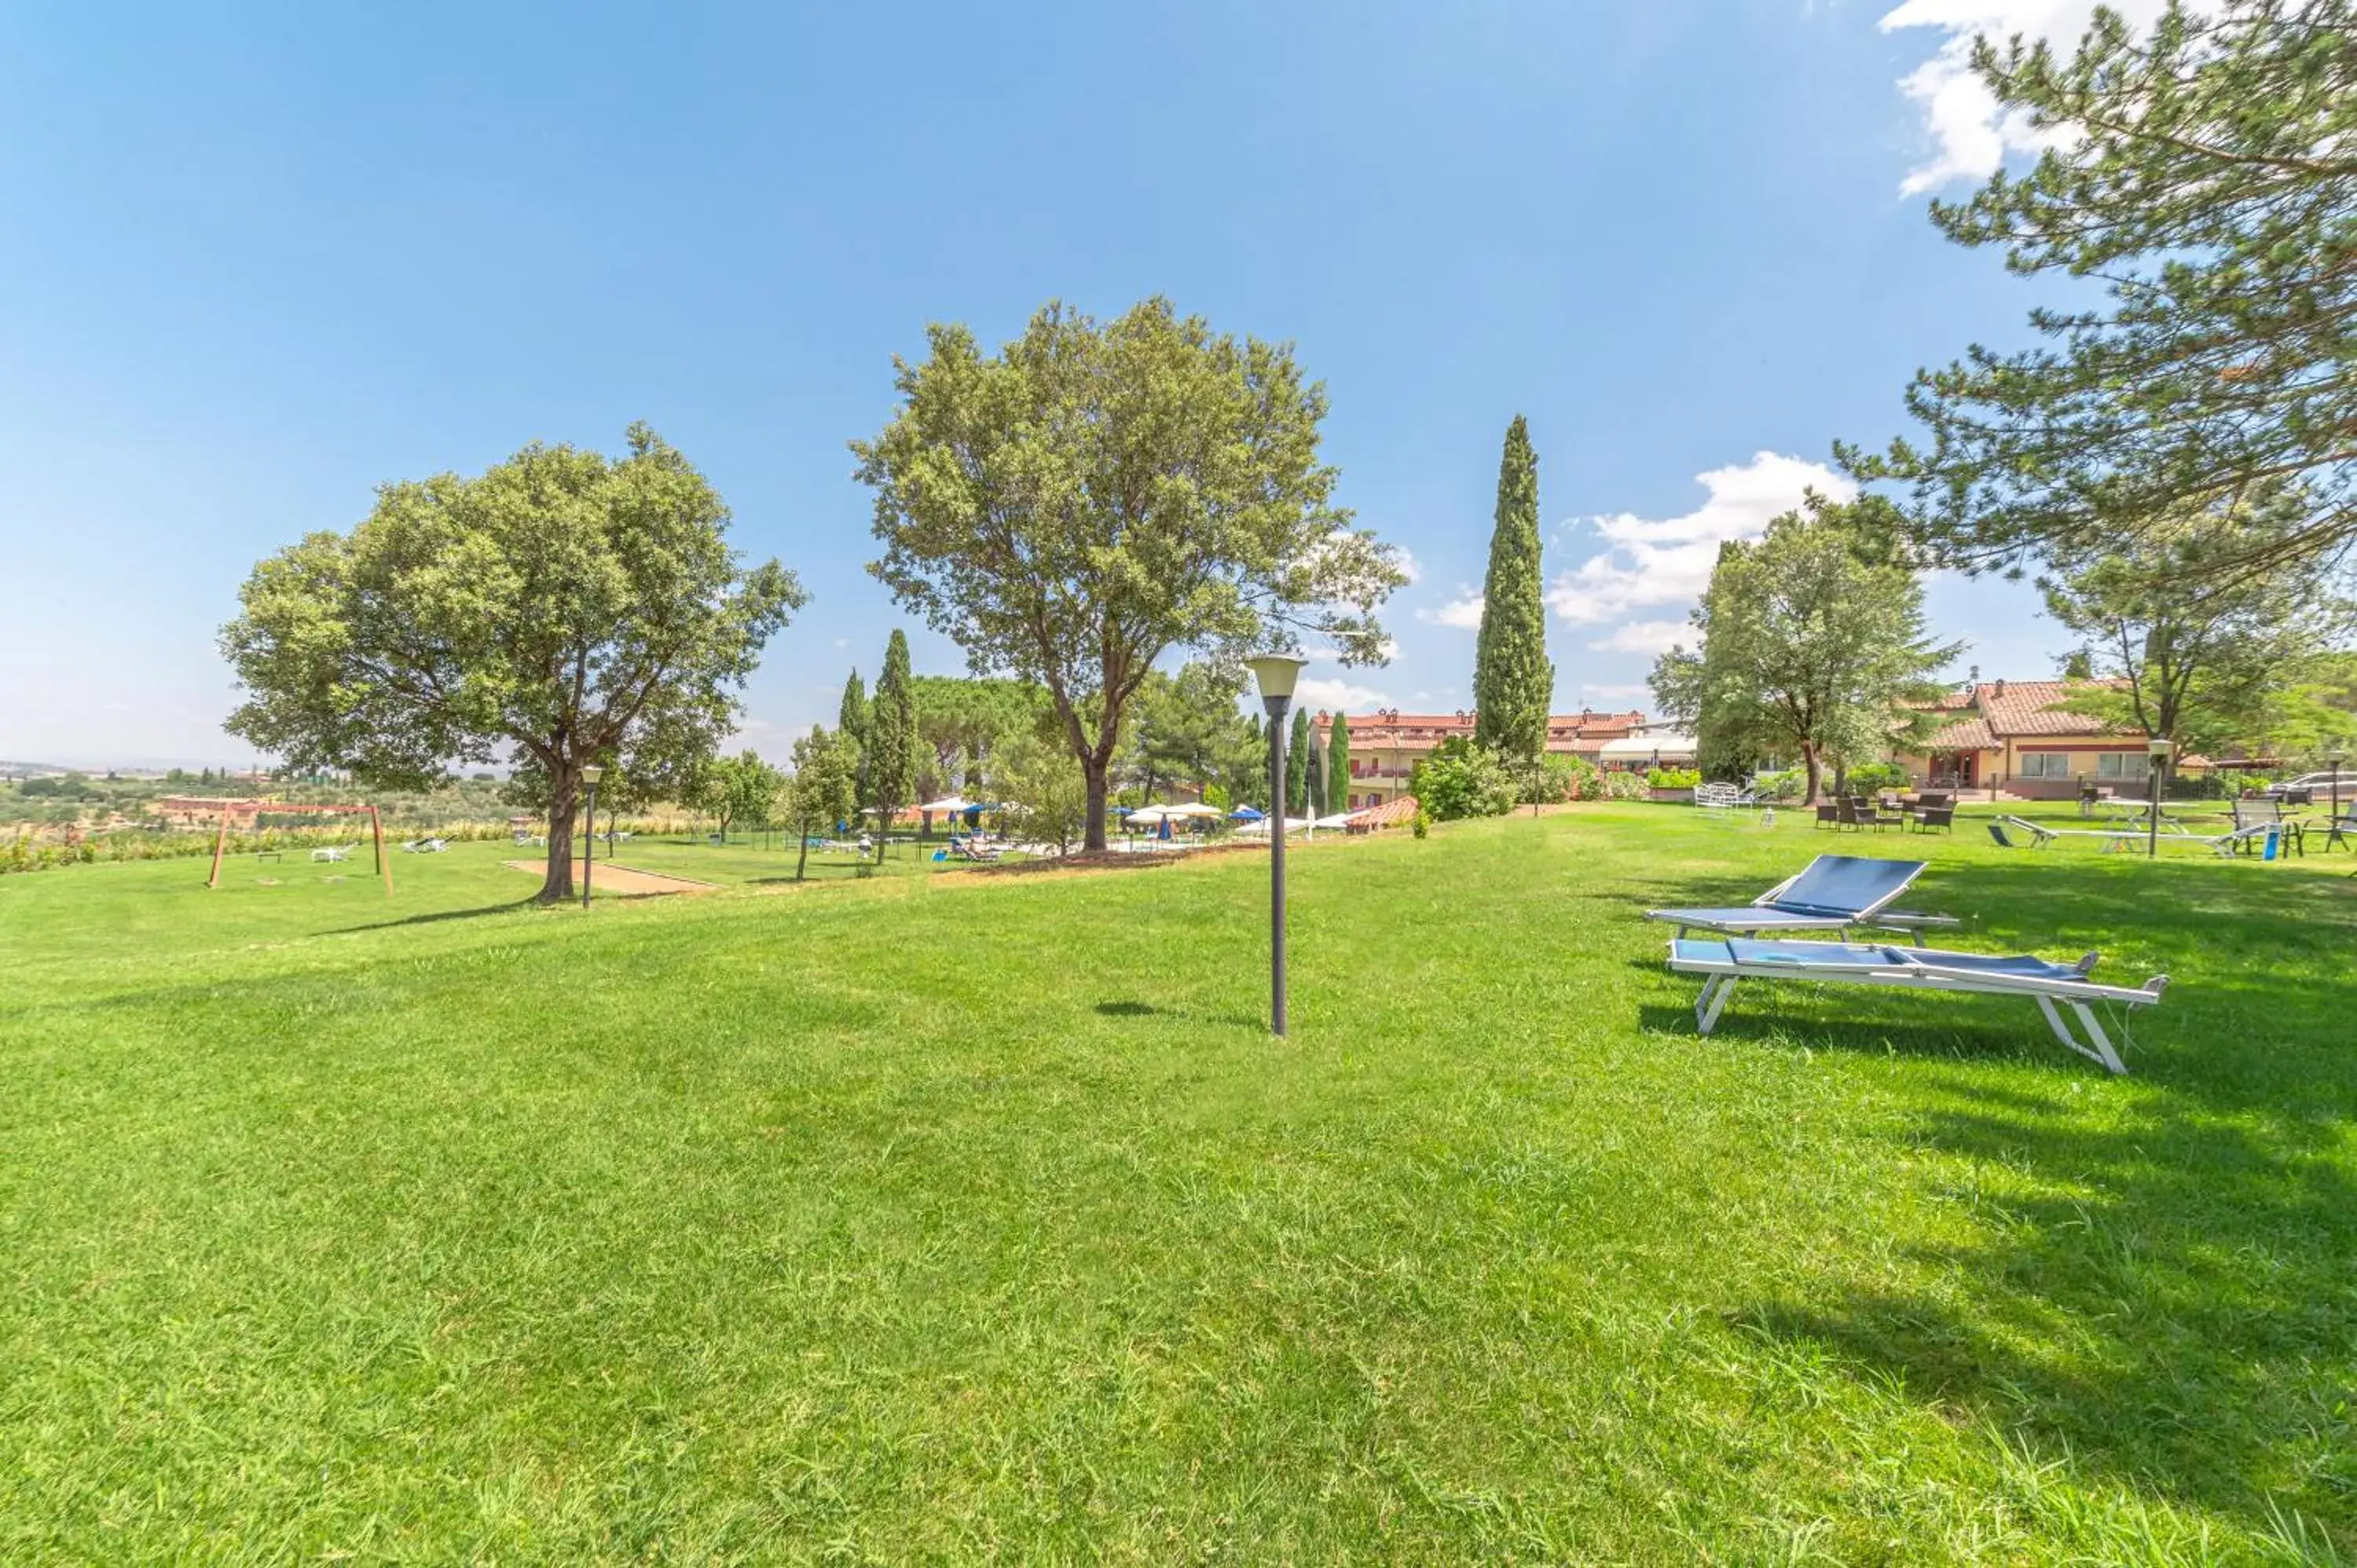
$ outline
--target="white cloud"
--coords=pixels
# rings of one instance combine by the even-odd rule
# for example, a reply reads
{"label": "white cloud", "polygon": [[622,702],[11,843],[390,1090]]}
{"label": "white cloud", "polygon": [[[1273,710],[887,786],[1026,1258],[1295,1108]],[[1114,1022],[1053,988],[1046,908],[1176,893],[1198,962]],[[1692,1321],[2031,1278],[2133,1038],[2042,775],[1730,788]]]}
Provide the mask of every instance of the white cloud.
{"label": "white cloud", "polygon": [[1609,702],[1628,701],[1650,696],[1650,689],[1642,684],[1605,684],[1583,683],[1578,689],[1584,696]]}
{"label": "white cloud", "polygon": [[1415,613],[1418,620],[1462,629],[1479,629],[1484,607],[1484,596],[1465,587],[1458,598],[1448,601],[1437,608],[1419,607]]}
{"label": "white cloud", "polygon": [[[1946,35],[1936,54],[1899,81],[1901,91],[1920,106],[1932,149],[1929,160],[1909,173],[1900,188],[1909,196],[1921,194],[1955,180],[1981,181],[1996,171],[2007,153],[2035,153],[2056,140],[2052,133],[2041,137],[2018,113],[2002,113],[1995,98],[1969,68],[1974,38],[1986,34],[2000,43],[2017,35],[2051,42],[2059,54],[2072,51],[2092,20],[2098,0],[1906,0],[1879,19],[1882,31],[1923,27],[1938,28]],[[2107,0],[2132,29],[2142,34],[2161,15],[2166,0]]]}
{"label": "white cloud", "polygon": [[1405,547],[1394,545],[1395,564],[1405,575],[1408,584],[1413,585],[1423,576],[1423,566]]}
{"label": "white cloud", "polygon": [[1354,683],[1345,679],[1305,676],[1297,684],[1296,703],[1311,711],[1370,709],[1385,705],[1389,700],[1384,693]]}
{"label": "white cloud", "polygon": [[1691,605],[1706,586],[1722,542],[1758,537],[1775,516],[1799,507],[1810,489],[1839,502],[1854,499],[1857,487],[1845,477],[1818,463],[1760,450],[1746,463],[1706,471],[1696,478],[1708,494],[1704,505],[1683,516],[1655,521],[1623,512],[1587,520],[1606,548],[1554,579],[1545,597],[1559,617],[1574,624],[1608,624],[1640,607]]}
{"label": "white cloud", "polygon": [[1644,654],[1663,654],[1679,643],[1695,641],[1692,628],[1686,621],[1680,619],[1630,621],[1617,628],[1606,637],[1587,643],[1589,649],[1603,651]]}

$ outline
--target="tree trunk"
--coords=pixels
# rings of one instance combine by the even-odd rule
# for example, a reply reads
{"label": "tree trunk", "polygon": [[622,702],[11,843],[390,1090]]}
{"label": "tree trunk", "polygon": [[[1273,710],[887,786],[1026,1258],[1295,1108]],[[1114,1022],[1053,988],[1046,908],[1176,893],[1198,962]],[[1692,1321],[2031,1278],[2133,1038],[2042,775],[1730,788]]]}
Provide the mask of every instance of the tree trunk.
{"label": "tree trunk", "polygon": [[546,875],[536,901],[545,904],[569,902],[576,896],[573,876],[573,841],[580,799],[573,779],[565,775],[554,780],[549,811]]}
{"label": "tree trunk", "polygon": [[797,881],[805,880],[809,833],[807,824],[803,824],[798,833],[799,850],[796,877]]}
{"label": "tree trunk", "polygon": [[1821,763],[1813,746],[1803,742],[1802,751],[1805,773],[1804,807],[1813,808],[1819,801],[1821,780]]}
{"label": "tree trunk", "polygon": [[1109,760],[1091,755],[1082,758],[1086,784],[1086,821],[1084,824],[1083,852],[1103,852],[1106,848],[1105,819],[1108,796]]}

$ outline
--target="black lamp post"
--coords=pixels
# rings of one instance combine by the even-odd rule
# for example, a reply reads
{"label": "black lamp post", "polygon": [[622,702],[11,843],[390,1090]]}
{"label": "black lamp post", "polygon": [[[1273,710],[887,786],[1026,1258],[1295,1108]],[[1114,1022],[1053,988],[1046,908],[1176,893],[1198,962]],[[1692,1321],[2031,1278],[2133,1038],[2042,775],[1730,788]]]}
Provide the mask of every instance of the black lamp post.
{"label": "black lamp post", "polygon": [[592,871],[594,864],[595,819],[595,801],[597,786],[602,777],[602,768],[595,764],[585,766],[581,770],[581,777],[587,789],[587,821],[585,825],[582,905],[585,910],[589,908]]}
{"label": "black lamp post", "polygon": [[1272,934],[1271,966],[1273,1033],[1281,1037],[1287,1034],[1286,992],[1286,719],[1304,660],[1295,656],[1272,654],[1248,660],[1272,726]]}
{"label": "black lamp post", "polygon": [[2337,750],[2328,755],[2330,770],[2330,816],[2336,823],[2341,816],[2339,790],[2339,778],[2343,754]]}
{"label": "black lamp post", "polygon": [[2161,818],[2161,787],[2162,776],[2172,747],[2169,740],[2157,736],[2147,739],[2148,771],[2148,860],[2157,857],[2158,827]]}

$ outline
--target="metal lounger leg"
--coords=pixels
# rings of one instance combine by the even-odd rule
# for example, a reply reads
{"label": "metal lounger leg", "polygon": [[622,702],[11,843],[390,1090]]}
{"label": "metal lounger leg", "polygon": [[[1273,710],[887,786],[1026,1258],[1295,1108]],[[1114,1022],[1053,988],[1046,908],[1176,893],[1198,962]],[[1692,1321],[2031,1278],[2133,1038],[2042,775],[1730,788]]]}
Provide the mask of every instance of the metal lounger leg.
{"label": "metal lounger leg", "polygon": [[2074,1052],[2095,1061],[2115,1075],[2126,1075],[2127,1071],[2096,1017],[2084,1003],[2073,1002],[2070,1004],[2084,1026],[2093,1044],[2083,1043],[2073,1033],[2050,997],[2041,993],[2032,993],[2034,998],[2058,1040]]}
{"label": "metal lounger leg", "polygon": [[1735,975],[1714,976],[1707,982],[1701,996],[1697,998],[1696,1011],[1699,1035],[1707,1036],[1712,1032],[1728,996],[1738,982]]}

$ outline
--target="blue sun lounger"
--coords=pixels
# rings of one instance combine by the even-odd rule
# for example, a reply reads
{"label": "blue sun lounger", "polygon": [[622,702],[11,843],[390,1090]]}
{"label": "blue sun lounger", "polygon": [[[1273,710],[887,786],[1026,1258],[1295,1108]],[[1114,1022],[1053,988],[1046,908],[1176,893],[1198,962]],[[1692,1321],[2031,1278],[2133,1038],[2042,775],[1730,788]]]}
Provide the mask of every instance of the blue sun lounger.
{"label": "blue sun lounger", "polygon": [[[2119,1075],[2127,1070],[2089,1004],[2106,1001],[2129,1008],[2157,1004],[2169,979],[2157,975],[2137,990],[2096,983],[2088,978],[2098,956],[2090,952],[2076,964],[2059,964],[2031,955],[1998,956],[1890,946],[1803,941],[1758,941],[1732,936],[1721,940],[1677,939],[1670,943],[1669,968],[1705,978],[1695,1007],[1699,1033],[1708,1036],[1735,985],[1740,979],[1807,980],[1907,989],[2021,995],[2035,1001],[2058,1041]],[[2084,1043],[2073,1034],[2058,1004],[2068,1006],[2086,1033]]]}
{"label": "blue sun lounger", "polygon": [[1925,868],[1926,862],[1821,854],[1799,874],[1764,893],[1749,907],[1651,910],[1646,918],[1676,924],[1680,938],[1695,929],[1738,934],[1828,932],[1845,936],[1853,926],[1911,933],[1920,947],[1924,929],[1957,925],[1953,917],[1896,911],[1889,908]]}

